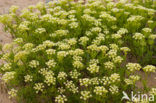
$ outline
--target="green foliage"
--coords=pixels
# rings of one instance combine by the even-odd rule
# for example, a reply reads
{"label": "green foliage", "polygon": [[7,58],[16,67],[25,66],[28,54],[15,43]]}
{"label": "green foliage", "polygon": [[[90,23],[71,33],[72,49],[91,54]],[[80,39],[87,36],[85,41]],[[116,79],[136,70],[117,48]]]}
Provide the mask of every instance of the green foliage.
{"label": "green foliage", "polygon": [[[10,89],[9,93],[10,97],[17,97],[17,100],[21,103],[51,103],[55,102],[62,103],[66,102],[69,103],[110,103],[121,102],[122,95],[123,90],[130,95],[130,91],[138,92],[139,88],[135,85],[137,81],[142,82],[144,87],[140,90],[144,93],[149,93],[156,94],[156,89],[147,87],[147,79],[143,80],[139,75],[136,75],[136,71],[143,70],[148,75],[156,70],[154,57],[156,54],[154,41],[156,38],[156,23],[155,6],[144,6],[143,3],[134,1],[132,3],[124,2],[112,2],[109,0],[89,0],[86,4],[82,1],[76,2],[69,0],[60,0],[59,2],[54,1],[47,4],[39,3],[35,6],[30,6],[19,13],[17,13],[18,7],[14,6],[10,8],[10,13],[0,16],[0,22],[5,25],[5,30],[10,32],[15,38],[13,42],[2,47],[2,60],[7,61],[1,66],[0,70],[3,75],[2,80],[7,84]],[[139,63],[134,63],[134,61],[128,58],[133,58]]]}

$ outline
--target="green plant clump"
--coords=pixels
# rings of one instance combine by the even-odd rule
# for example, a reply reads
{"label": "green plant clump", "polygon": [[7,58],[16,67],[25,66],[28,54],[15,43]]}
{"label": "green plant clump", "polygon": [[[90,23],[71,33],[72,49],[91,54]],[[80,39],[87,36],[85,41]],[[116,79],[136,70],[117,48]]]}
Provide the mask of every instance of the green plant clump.
{"label": "green plant clump", "polygon": [[[156,54],[156,44],[155,46],[156,32],[156,11],[155,6],[145,6],[139,2],[121,2],[124,1],[114,2],[111,0],[88,0],[88,3],[81,0],[77,2],[73,0],[59,0],[57,1],[53,1],[46,4],[40,2],[35,6],[31,6],[19,12],[17,6],[11,6],[9,14],[0,15],[0,22],[4,24],[5,28],[4,29],[9,32],[14,38],[13,42],[2,46],[0,57],[5,62],[0,67],[0,72],[2,75],[2,81],[8,85],[10,98],[15,98],[20,103],[100,103],[123,103],[123,101],[126,103],[147,103],[152,101],[144,100],[140,100],[136,98],[132,101],[121,100],[124,91],[130,96],[132,90],[135,94],[139,92],[144,93],[153,94],[155,98],[152,103],[155,103],[156,99],[156,87],[150,88],[147,84],[147,78],[151,73],[156,71],[156,60],[153,59]],[[135,73],[140,70],[144,72],[146,76],[144,80],[139,74]],[[138,88],[135,82],[142,82],[143,88]]]}

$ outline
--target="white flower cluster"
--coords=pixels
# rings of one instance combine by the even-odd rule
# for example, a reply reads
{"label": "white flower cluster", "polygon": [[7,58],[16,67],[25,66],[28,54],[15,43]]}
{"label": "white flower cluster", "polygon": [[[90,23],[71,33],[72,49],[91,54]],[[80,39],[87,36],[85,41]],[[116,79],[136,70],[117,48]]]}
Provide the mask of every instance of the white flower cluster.
{"label": "white flower cluster", "polygon": [[102,44],[100,43],[105,40],[105,38],[103,34],[98,34],[100,35],[96,37],[92,42],[92,44],[98,45]]}
{"label": "white flower cluster", "polygon": [[25,77],[24,75],[25,81],[26,82],[31,82],[33,78],[34,77],[30,75],[26,75]]}
{"label": "white flower cluster", "polygon": [[63,87],[59,87],[58,89],[58,93],[62,94],[66,91]]}
{"label": "white flower cluster", "polygon": [[92,97],[92,95],[90,91],[81,91],[81,94],[80,99],[82,99],[86,101],[88,99]]}
{"label": "white flower cluster", "polygon": [[117,32],[117,34],[123,35],[124,34],[128,33],[128,30],[125,28],[120,28]]}
{"label": "white flower cluster", "polygon": [[115,50],[117,51],[119,48],[117,44],[109,44],[110,48],[110,49]]}
{"label": "white flower cluster", "polygon": [[98,73],[99,72],[99,68],[100,68],[95,62],[94,64],[90,64],[88,68],[87,66],[87,70],[91,72],[89,73]]}
{"label": "white flower cluster", "polygon": [[45,50],[46,46],[46,45],[41,44],[39,45],[35,48],[32,49],[32,52],[37,52],[38,51]]}
{"label": "white flower cluster", "polygon": [[60,103],[64,103],[68,100],[67,99],[65,95],[59,95],[55,98],[55,102]]}
{"label": "white flower cluster", "polygon": [[17,90],[13,89],[12,88],[9,92],[8,90],[9,98],[11,98],[18,96],[17,95]]}
{"label": "white flower cluster", "polygon": [[17,72],[11,71],[13,72],[7,72],[2,76],[2,80],[6,83],[7,83],[11,80],[15,78],[14,77],[16,73]]}
{"label": "white flower cluster", "polygon": [[41,34],[46,32],[46,29],[44,28],[39,28],[35,30],[35,32]]}
{"label": "white flower cluster", "polygon": [[117,51],[115,50],[110,50],[107,54],[109,58],[113,58],[112,59],[116,57],[117,55]]}
{"label": "white flower cluster", "polygon": [[43,92],[44,86],[44,84],[42,83],[35,83],[34,89],[36,90],[36,93],[39,93],[39,91]]}
{"label": "white flower cluster", "polygon": [[96,19],[93,17],[87,14],[83,14],[85,15],[81,16],[82,18],[83,19],[94,24]]}
{"label": "white flower cluster", "polygon": [[105,12],[102,12],[100,16],[100,18],[102,18],[108,20],[109,22],[114,21],[118,20],[117,19],[109,14]]}
{"label": "white flower cluster", "polygon": [[156,95],[156,88],[152,88],[150,91],[151,94]]}
{"label": "white flower cluster", "polygon": [[107,61],[109,62],[105,62],[104,65],[106,69],[111,70],[115,67],[113,62]]}
{"label": "white flower cluster", "polygon": [[99,85],[101,81],[98,77],[95,77],[90,79],[92,85]]}
{"label": "white flower cluster", "polygon": [[83,64],[80,60],[77,60],[73,62],[73,66],[76,68],[83,68],[84,65]]}
{"label": "white flower cluster", "polygon": [[135,85],[136,81],[140,80],[140,77],[137,75],[131,75],[129,78],[124,80],[127,85]]}
{"label": "white flower cluster", "polygon": [[46,47],[51,47],[55,46],[55,43],[51,42],[53,41],[47,40],[43,42],[43,46]]}
{"label": "white flower cluster", "polygon": [[155,34],[151,34],[149,37],[149,38],[154,40],[155,38],[156,40],[156,35]]}
{"label": "white flower cluster", "polygon": [[124,82],[128,85],[133,85],[133,81],[129,79],[125,79]]}
{"label": "white flower cluster", "polygon": [[18,44],[23,43],[23,39],[21,38],[17,38],[13,41]]}
{"label": "white flower cluster", "polygon": [[70,75],[72,79],[79,79],[77,78],[81,75],[80,74],[75,68],[73,71],[71,71],[69,75]]}
{"label": "white flower cluster", "polygon": [[56,77],[60,80],[65,80],[67,76],[68,75],[64,72],[59,72],[58,76]]}
{"label": "white flower cluster", "polygon": [[85,36],[81,37],[79,40],[81,45],[83,45],[83,46],[87,45],[87,41],[89,41],[89,38]]}
{"label": "white flower cluster", "polygon": [[135,33],[133,36],[134,39],[137,40],[141,40],[145,38],[145,36],[143,34],[139,33]]}
{"label": "white flower cluster", "polygon": [[55,79],[53,71],[49,70],[47,69],[49,68],[43,68],[39,70],[39,73],[43,75],[45,78],[44,82],[49,86],[52,84],[55,85],[56,83],[56,77]]}
{"label": "white flower cluster", "polygon": [[99,50],[98,46],[94,44],[90,45],[86,48],[91,51],[95,51],[98,52]]}
{"label": "white flower cluster", "polygon": [[68,39],[67,42],[70,46],[76,45],[77,41],[77,39],[75,38],[70,38],[72,39]]}
{"label": "white flower cluster", "polygon": [[63,43],[59,45],[59,49],[62,50],[66,50],[70,49],[70,45]]}
{"label": "white flower cluster", "polygon": [[102,46],[99,46],[99,49],[103,52],[101,53],[106,54],[107,50],[108,50],[110,49],[106,46],[104,45],[100,45]]}
{"label": "white flower cluster", "polygon": [[78,93],[78,87],[76,87],[74,83],[72,82],[74,81],[68,81],[64,83],[67,89],[73,93]]}
{"label": "white flower cluster", "polygon": [[112,94],[116,94],[120,91],[119,90],[118,86],[114,85],[111,85],[109,89],[109,90]]}
{"label": "white flower cluster", "polygon": [[112,34],[112,38],[114,39],[118,39],[122,38],[121,34]]}
{"label": "white flower cluster", "polygon": [[46,49],[46,53],[49,55],[51,55],[55,54],[56,50],[52,49],[48,49],[47,51]]}
{"label": "white flower cluster", "polygon": [[146,66],[142,69],[146,72],[155,72],[156,71],[156,67],[152,65],[148,65]]}
{"label": "white flower cluster", "polygon": [[76,49],[74,50],[69,50],[69,54],[75,56],[73,55],[79,56],[84,54],[84,50],[80,49]]}
{"label": "white flower cluster", "polygon": [[11,63],[7,63],[5,64],[4,64],[2,68],[1,69],[1,70],[6,71],[10,70],[11,68],[12,63],[11,65]]}
{"label": "white flower cluster", "polygon": [[134,83],[139,80],[140,80],[140,77],[137,75],[132,75],[129,77]]}
{"label": "white flower cluster", "polygon": [[113,58],[113,62],[116,63],[122,63],[123,59],[121,56],[116,56],[118,57]]}
{"label": "white flower cluster", "polygon": [[119,49],[125,53],[129,52],[131,50],[127,47],[122,47]]}
{"label": "white flower cluster", "polygon": [[26,50],[31,50],[34,46],[35,45],[31,43],[27,43],[22,47]]}
{"label": "white flower cluster", "polygon": [[82,86],[86,86],[87,87],[91,84],[91,80],[88,78],[82,78],[84,79],[79,79],[80,85]]}
{"label": "white flower cluster", "polygon": [[152,29],[150,28],[144,28],[141,30],[147,33],[151,33],[152,31]]}
{"label": "white flower cluster", "polygon": [[120,81],[120,75],[116,73],[112,74],[111,75],[109,78],[110,82],[112,83],[116,83]]}
{"label": "white flower cluster", "polygon": [[108,85],[112,82],[110,82],[110,78],[106,76],[103,77],[101,83],[102,81],[103,85]]}
{"label": "white flower cluster", "polygon": [[14,6],[14,5],[10,7],[9,12],[16,13],[16,11],[20,8],[18,6]]}
{"label": "white flower cluster", "polygon": [[99,27],[93,27],[92,29],[91,27],[91,32],[96,33],[100,33],[101,32],[101,28]]}
{"label": "white flower cluster", "polygon": [[130,17],[126,20],[129,22],[136,22],[140,21],[144,19],[144,17],[138,15],[134,15]]}
{"label": "white flower cluster", "polygon": [[[16,53],[21,52],[19,51],[23,48],[19,47],[15,47],[14,49],[13,47],[13,52]],[[28,52],[30,51],[28,50],[24,50]]]}
{"label": "white flower cluster", "polygon": [[41,20],[43,21],[50,22],[54,22],[52,21],[53,19],[52,15],[48,14],[44,14],[46,15],[41,16]]}
{"label": "white flower cluster", "polygon": [[89,62],[89,64],[98,64],[99,62],[99,60],[97,59],[91,59]]}
{"label": "white flower cluster", "polygon": [[50,60],[47,62],[46,61],[46,65],[50,68],[54,68],[56,66],[56,62],[52,59]]}
{"label": "white flower cluster", "polygon": [[13,17],[8,14],[4,14],[6,15],[1,15],[0,18],[1,19],[0,22],[3,23],[11,23],[13,18]]}
{"label": "white flower cluster", "polygon": [[5,51],[13,49],[12,48],[12,44],[11,43],[7,43],[3,46],[2,50]]}
{"label": "white flower cluster", "polygon": [[38,65],[39,67],[39,61],[35,60],[31,60],[33,61],[29,62],[29,66],[32,68],[37,68]]}
{"label": "white flower cluster", "polygon": [[60,37],[68,35],[69,31],[67,30],[59,30],[55,31],[52,35],[51,33],[51,37],[56,37],[56,36]]}
{"label": "white flower cluster", "polygon": [[68,55],[68,52],[64,51],[60,51],[58,52],[57,53],[57,58],[61,60]]}
{"label": "white flower cluster", "polygon": [[138,72],[141,68],[140,64],[136,63],[128,63],[126,66],[129,71],[133,72],[137,70]]}
{"label": "white flower cluster", "polygon": [[69,24],[70,28],[75,29],[80,25],[76,22],[73,22]]}
{"label": "white flower cluster", "polygon": [[28,31],[29,29],[29,27],[28,27],[30,23],[31,22],[25,21],[21,23],[20,24],[18,27],[19,31],[24,32],[24,31]]}
{"label": "white flower cluster", "polygon": [[97,95],[103,96],[104,95],[108,92],[103,86],[96,86],[94,90],[94,91],[96,94]]}
{"label": "white flower cluster", "polygon": [[14,61],[16,62],[22,59],[28,54],[30,53],[26,51],[19,51],[14,57]]}
{"label": "white flower cluster", "polygon": [[10,53],[6,53],[2,55],[1,59],[4,60],[8,60],[10,55]]}

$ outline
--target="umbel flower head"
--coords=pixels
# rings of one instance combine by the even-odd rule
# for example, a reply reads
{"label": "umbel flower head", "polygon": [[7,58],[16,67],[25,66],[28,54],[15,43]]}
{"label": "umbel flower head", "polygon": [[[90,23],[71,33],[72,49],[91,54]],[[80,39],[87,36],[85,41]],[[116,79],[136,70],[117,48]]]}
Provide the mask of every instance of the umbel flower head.
{"label": "umbel flower head", "polygon": [[64,103],[68,100],[67,99],[65,95],[59,95],[55,98],[55,102],[60,103]]}
{"label": "umbel flower head", "polygon": [[25,77],[24,75],[25,81],[26,82],[31,82],[33,78],[31,75],[26,75]]}
{"label": "umbel flower head", "polygon": [[10,89],[12,90],[8,91],[9,97],[10,98],[16,97],[17,95],[17,90],[15,89]]}
{"label": "umbel flower head", "polygon": [[92,97],[92,93],[91,95],[90,91],[81,91],[81,95],[80,99],[86,100]]}
{"label": "umbel flower head", "polygon": [[36,83],[34,87],[34,88],[36,91],[37,94],[39,91],[43,92],[44,85],[42,84],[44,83]]}
{"label": "umbel flower head", "polygon": [[142,69],[146,72],[155,72],[156,71],[156,67],[152,65],[148,65],[146,66]]}
{"label": "umbel flower head", "polygon": [[140,64],[136,63],[128,63],[126,66],[129,71],[133,72],[137,70],[137,71],[141,69],[141,68]]}
{"label": "umbel flower head", "polygon": [[139,33],[135,33],[133,36],[134,39],[137,40],[141,40],[145,38],[145,36],[143,34]]}
{"label": "umbel flower head", "polygon": [[5,64],[4,64],[2,68],[1,69],[1,70],[6,71],[10,70],[11,68],[12,63],[11,65],[11,63],[7,63]]}
{"label": "umbel flower head", "polygon": [[35,67],[39,66],[39,62],[35,60],[32,60],[29,64],[30,67],[33,68],[37,68]]}
{"label": "umbel flower head", "polygon": [[2,76],[2,80],[6,83],[7,83],[11,80],[15,78],[14,77],[16,73],[17,72],[11,71],[13,72],[7,72]]}
{"label": "umbel flower head", "polygon": [[90,73],[98,73],[99,71],[99,65],[98,67],[96,63],[90,65],[88,65],[90,66],[86,69],[90,71]]}
{"label": "umbel flower head", "polygon": [[94,90],[94,92],[98,95],[102,96],[108,92],[103,86],[96,86]]}

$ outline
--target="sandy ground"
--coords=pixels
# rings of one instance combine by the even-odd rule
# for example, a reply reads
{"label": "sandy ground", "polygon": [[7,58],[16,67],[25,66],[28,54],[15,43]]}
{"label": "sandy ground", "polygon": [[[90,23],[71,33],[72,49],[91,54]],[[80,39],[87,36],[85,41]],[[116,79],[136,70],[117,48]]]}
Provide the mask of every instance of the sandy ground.
{"label": "sandy ground", "polygon": [[[35,4],[40,1],[44,2],[46,0],[0,0],[0,14],[8,13],[8,11],[11,5],[18,5],[21,9],[27,7],[28,5],[32,5]],[[9,99],[4,86],[0,84],[0,103],[17,103],[13,100],[11,100]],[[0,23],[0,43],[3,44],[8,43],[12,41],[11,36],[7,33],[4,32],[2,28],[3,27]],[[1,64],[1,60],[0,62]]]}
{"label": "sandy ground", "polygon": [[[0,14],[8,13],[9,7],[12,5],[17,5],[21,8],[24,8],[28,6],[28,5],[32,5],[38,3],[36,2],[43,1],[43,2],[46,0],[0,0]],[[10,100],[8,97],[7,93],[5,92],[7,91],[3,85],[2,86],[0,81],[0,103],[17,103],[13,100]],[[0,43],[3,44],[8,43],[12,41],[11,36],[7,33],[4,32],[2,28],[4,27],[0,24]],[[151,88],[152,87],[156,86],[156,81],[155,76],[156,78],[156,74],[152,73],[154,74],[149,75],[148,80],[148,84]],[[137,83],[138,87],[142,88],[141,82],[140,84],[139,82]],[[144,79],[145,75],[140,71],[138,74],[141,74]],[[0,65],[2,63],[1,59],[0,61]]]}

